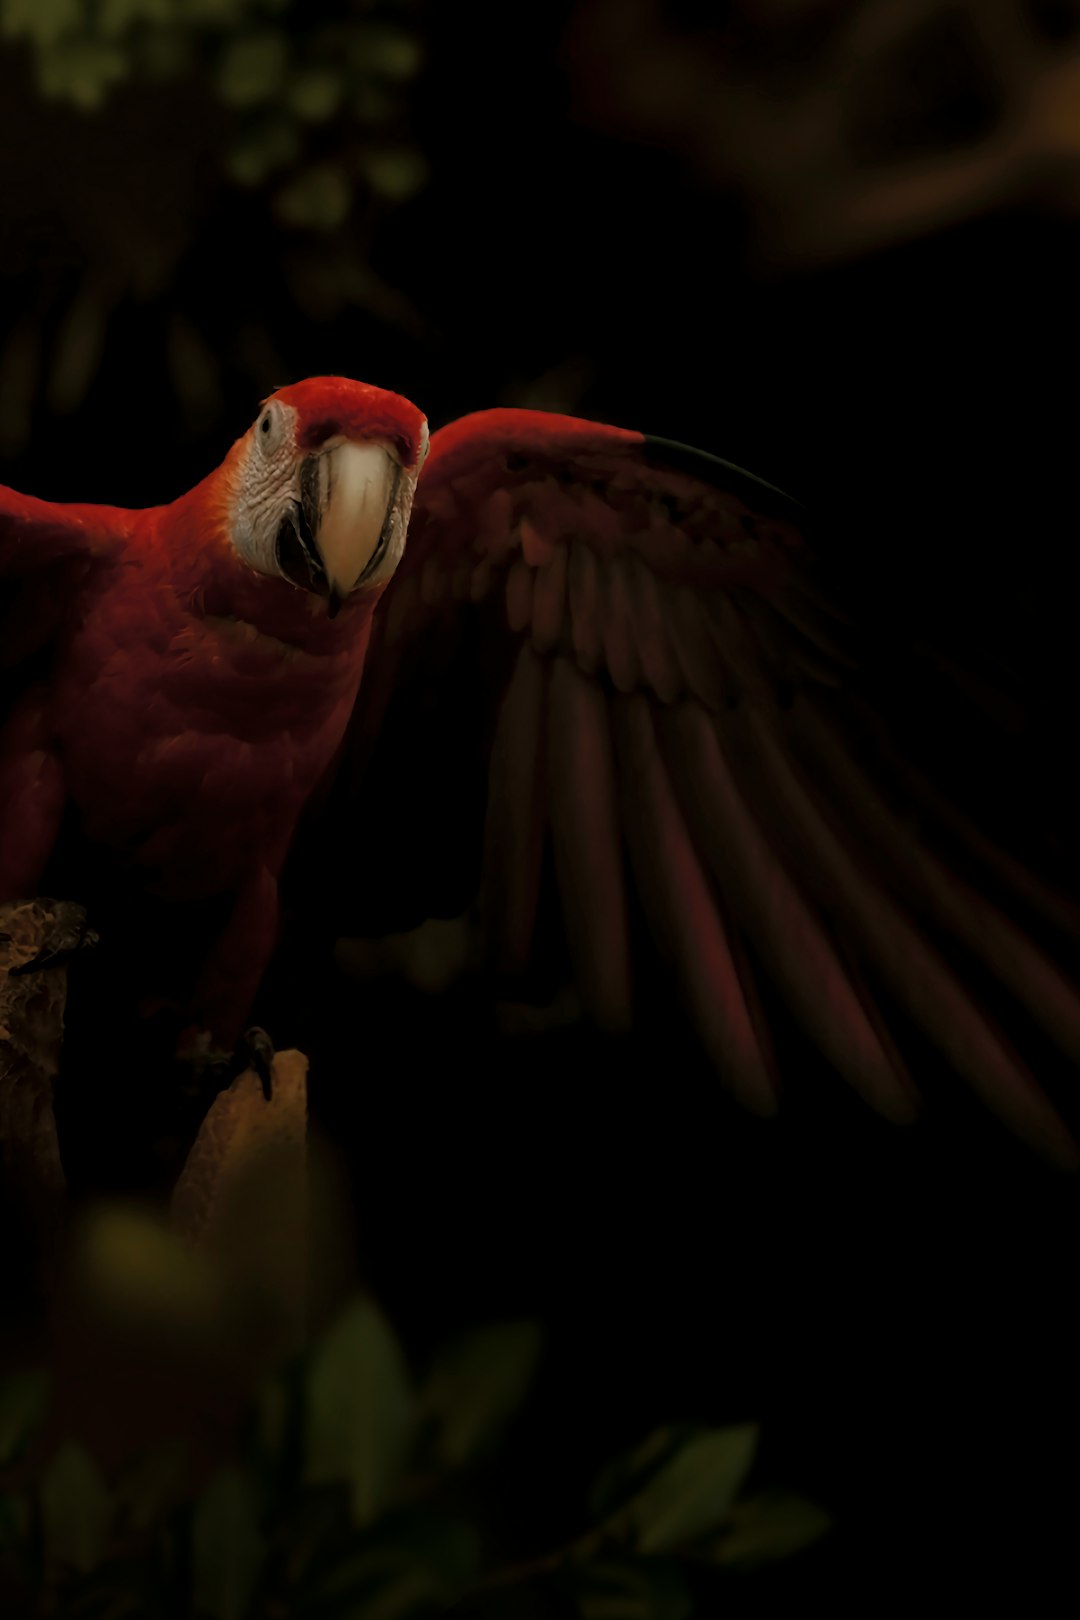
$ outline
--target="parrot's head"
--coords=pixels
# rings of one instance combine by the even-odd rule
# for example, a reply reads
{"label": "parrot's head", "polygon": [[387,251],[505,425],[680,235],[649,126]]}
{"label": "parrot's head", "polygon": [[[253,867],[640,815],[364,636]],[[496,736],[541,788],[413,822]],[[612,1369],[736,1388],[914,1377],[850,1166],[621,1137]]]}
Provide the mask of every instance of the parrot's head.
{"label": "parrot's head", "polygon": [[255,421],[230,454],[229,540],[239,557],[260,574],[287,579],[292,585],[325,599],[332,617],[349,594],[381,586],[389,580],[402,556],[416,481],[427,453],[428,431],[424,415],[402,396],[345,378],[319,377],[282,388],[265,400]]}

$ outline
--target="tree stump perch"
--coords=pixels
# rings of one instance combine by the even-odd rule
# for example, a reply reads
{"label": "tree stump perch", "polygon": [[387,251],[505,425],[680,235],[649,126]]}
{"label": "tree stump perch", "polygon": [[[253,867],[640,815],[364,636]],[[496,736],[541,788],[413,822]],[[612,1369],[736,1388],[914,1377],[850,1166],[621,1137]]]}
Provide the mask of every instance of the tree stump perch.
{"label": "tree stump perch", "polygon": [[274,1054],[271,1099],[264,1097],[261,1080],[252,1068],[243,1073],[212,1102],[173,1191],[171,1210],[173,1229],[190,1245],[205,1254],[240,1286],[260,1295],[269,1312],[268,1331],[292,1348],[303,1341],[306,1320],[308,1216],[307,1126],[307,1058],[292,1049]]}

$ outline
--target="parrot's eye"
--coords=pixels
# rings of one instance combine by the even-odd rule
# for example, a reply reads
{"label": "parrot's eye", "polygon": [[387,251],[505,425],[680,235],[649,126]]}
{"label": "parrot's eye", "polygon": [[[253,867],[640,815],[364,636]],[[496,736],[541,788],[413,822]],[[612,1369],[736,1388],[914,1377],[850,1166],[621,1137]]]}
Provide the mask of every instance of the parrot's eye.
{"label": "parrot's eye", "polygon": [[273,454],[279,447],[284,436],[286,417],[284,410],[275,403],[271,403],[264,410],[257,422],[256,436],[260,449],[267,454]]}

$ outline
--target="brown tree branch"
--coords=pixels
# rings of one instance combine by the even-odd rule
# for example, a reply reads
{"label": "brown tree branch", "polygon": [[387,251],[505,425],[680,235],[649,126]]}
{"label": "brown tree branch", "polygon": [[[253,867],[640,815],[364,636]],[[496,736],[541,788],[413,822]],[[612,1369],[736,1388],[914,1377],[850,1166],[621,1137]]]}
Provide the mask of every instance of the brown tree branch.
{"label": "brown tree branch", "polygon": [[39,899],[0,906],[0,1157],[5,1182],[17,1209],[24,1211],[38,1244],[42,1282],[48,1291],[54,1279],[66,1203],[66,1181],[61,1161],[53,1108],[53,1087],[60,1065],[68,974],[63,959],[22,975],[17,970],[40,953],[59,934],[81,935],[82,909],[67,902]]}

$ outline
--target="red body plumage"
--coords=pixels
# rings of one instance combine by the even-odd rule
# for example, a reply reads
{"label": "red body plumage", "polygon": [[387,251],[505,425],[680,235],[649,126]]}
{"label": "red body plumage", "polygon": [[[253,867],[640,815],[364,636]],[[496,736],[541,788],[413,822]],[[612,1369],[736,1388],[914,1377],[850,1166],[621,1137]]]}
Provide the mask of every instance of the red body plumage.
{"label": "red body plumage", "polygon": [[[254,569],[230,541],[230,516],[250,449],[251,432],[237,441],[218,470],[170,505],[139,511],[100,507],[52,507],[7,491],[2,506],[11,548],[21,547],[24,681],[0,733],[0,796],[3,800],[0,900],[38,893],[57,847],[66,814],[73,812],[80,840],[105,856],[115,855],[143,892],[169,902],[229,901],[233,907],[191,1011],[227,1040],[235,1037],[275,939],[277,879],[301,811],[334,757],[356,698],[379,587],[355,593],[332,618],[319,597]],[[311,379],[274,397],[297,412],[296,444],[302,452],[339,438],[391,443],[405,467],[416,467],[424,424],[420,412],[396,395],[339,379]],[[47,679],[32,679],[32,651],[47,638],[51,652]]]}

